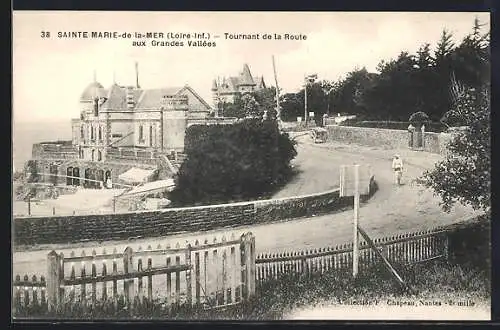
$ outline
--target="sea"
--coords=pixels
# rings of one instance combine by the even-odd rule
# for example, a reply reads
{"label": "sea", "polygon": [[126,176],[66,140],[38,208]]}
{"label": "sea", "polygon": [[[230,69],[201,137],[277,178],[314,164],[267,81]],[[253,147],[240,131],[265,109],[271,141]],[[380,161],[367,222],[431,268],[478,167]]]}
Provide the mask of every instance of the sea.
{"label": "sea", "polygon": [[31,158],[33,144],[47,141],[66,140],[71,140],[71,119],[63,120],[59,119],[54,121],[24,121],[14,122],[12,125],[13,161],[14,171],[19,171],[23,170],[25,162]]}

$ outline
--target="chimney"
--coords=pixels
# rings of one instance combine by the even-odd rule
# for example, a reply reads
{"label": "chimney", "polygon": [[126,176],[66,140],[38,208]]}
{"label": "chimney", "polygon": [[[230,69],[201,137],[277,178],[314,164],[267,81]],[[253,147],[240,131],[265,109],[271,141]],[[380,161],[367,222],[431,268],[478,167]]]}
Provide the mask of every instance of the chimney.
{"label": "chimney", "polygon": [[135,66],[136,80],[136,88],[140,88],[139,83],[139,77],[138,66],[138,62],[135,62]]}
{"label": "chimney", "polygon": [[128,86],[126,89],[126,95],[127,107],[128,109],[132,109],[135,107],[134,92],[134,87],[132,86]]}

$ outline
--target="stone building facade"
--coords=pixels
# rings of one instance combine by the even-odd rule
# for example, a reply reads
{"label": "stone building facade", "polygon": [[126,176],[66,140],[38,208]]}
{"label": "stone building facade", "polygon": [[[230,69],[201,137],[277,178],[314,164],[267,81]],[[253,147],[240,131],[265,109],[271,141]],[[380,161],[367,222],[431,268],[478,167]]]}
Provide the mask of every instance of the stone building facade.
{"label": "stone building facade", "polygon": [[240,96],[246,93],[250,93],[267,87],[262,76],[254,77],[252,75],[248,65],[245,63],[242,70],[238,76],[223,77],[222,79],[214,79],[212,83],[212,92],[214,108],[217,109],[220,103],[233,103],[236,96]]}
{"label": "stone building facade", "polygon": [[[190,86],[146,89],[140,87],[138,81],[135,86],[122,86],[115,83],[107,89],[94,79],[83,91],[80,98],[80,117],[71,120],[72,132],[72,141],[64,141],[40,143],[33,146],[32,159],[42,181],[56,184],[81,185],[97,188],[109,178],[115,183],[119,182],[118,176],[133,167],[160,171],[169,167],[162,163],[171,155],[183,152],[186,127],[192,124],[209,123],[212,109]],[[160,176],[168,176],[168,173],[159,173]]]}

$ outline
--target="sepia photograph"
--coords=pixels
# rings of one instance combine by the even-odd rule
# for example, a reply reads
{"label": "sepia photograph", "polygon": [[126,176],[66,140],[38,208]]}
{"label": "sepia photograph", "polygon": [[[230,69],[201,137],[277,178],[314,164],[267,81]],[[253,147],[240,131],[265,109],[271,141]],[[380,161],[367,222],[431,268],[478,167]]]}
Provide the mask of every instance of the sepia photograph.
{"label": "sepia photograph", "polygon": [[278,320],[452,321],[491,320],[491,237],[490,12],[256,12],[36,11],[14,10],[12,16],[12,274],[12,321],[20,322],[34,320],[180,321],[211,320],[259,321]]}

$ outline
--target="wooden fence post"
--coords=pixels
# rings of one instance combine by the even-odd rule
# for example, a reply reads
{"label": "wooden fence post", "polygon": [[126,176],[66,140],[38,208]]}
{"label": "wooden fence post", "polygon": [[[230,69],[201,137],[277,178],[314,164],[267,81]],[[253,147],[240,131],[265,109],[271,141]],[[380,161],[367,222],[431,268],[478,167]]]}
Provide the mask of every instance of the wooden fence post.
{"label": "wooden fence post", "polygon": [[444,240],[443,245],[444,243],[443,250],[443,254],[445,258],[446,261],[449,261],[450,259],[449,247],[450,243],[449,233],[445,232],[447,233],[444,233]]}
{"label": "wooden fence post", "polygon": [[[186,287],[187,303],[190,307],[192,304],[192,287],[191,272],[191,268],[190,268],[186,270]],[[188,243],[186,247],[186,252],[185,261],[186,265],[190,267],[192,266],[191,261],[191,244]]]}
{"label": "wooden fence post", "polygon": [[47,302],[49,311],[58,310],[60,306],[61,301],[60,288],[61,281],[60,270],[60,258],[58,254],[53,250],[47,255],[47,280],[46,284],[47,298]]}
{"label": "wooden fence post", "polygon": [[250,233],[246,233],[241,236],[241,241],[240,245],[241,253],[242,278],[243,286],[243,293],[242,295],[243,299],[247,299],[255,294],[255,237]]}
{"label": "wooden fence post", "polygon": [[247,280],[246,263],[245,242],[245,234],[242,234],[240,238],[240,256],[241,282],[240,299],[242,300],[246,299],[247,295],[246,293],[247,291]]}
{"label": "wooden fence post", "polygon": [[253,296],[255,294],[256,286],[255,281],[256,283],[256,263],[255,242],[255,236],[251,233],[249,233],[249,260],[249,276],[248,280],[249,286],[249,293],[248,291],[249,296]]}
{"label": "wooden fence post", "polygon": [[[126,274],[133,272],[133,252],[131,248],[127,247],[124,252],[123,256],[123,260],[124,272]],[[133,302],[134,280],[133,278],[131,279],[125,279],[124,282],[124,292],[125,298],[127,302]]]}

